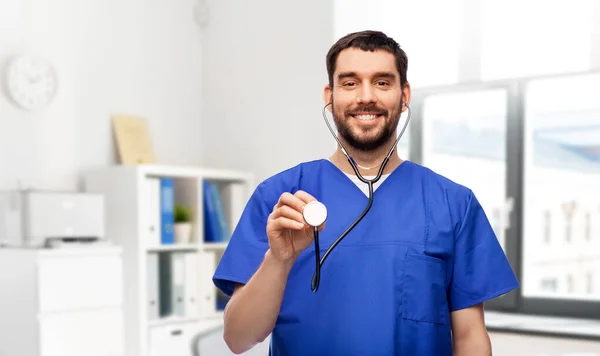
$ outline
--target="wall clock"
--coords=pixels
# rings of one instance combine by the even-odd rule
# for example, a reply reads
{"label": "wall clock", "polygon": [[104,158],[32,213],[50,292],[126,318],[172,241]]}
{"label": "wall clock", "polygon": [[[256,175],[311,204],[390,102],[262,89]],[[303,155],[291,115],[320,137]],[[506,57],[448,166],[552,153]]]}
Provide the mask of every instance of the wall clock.
{"label": "wall clock", "polygon": [[43,58],[29,55],[21,55],[10,60],[6,68],[5,77],[5,88],[10,99],[19,107],[26,110],[33,110],[41,108],[49,104],[56,94],[58,86],[58,80],[56,72],[52,64],[47,60]]}

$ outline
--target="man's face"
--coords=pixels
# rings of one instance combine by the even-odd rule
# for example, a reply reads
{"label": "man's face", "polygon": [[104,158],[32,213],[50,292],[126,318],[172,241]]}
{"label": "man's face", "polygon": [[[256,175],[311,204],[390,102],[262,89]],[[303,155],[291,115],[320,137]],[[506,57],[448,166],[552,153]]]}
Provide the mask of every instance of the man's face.
{"label": "man's face", "polygon": [[[333,117],[340,137],[354,148],[364,151],[370,151],[378,148],[391,140],[395,140],[395,135],[402,107],[401,100],[409,101],[403,95],[399,74],[396,68],[394,55],[386,51],[369,52],[353,48],[342,50],[338,57],[336,68],[333,78],[333,91],[326,89],[325,95],[333,102],[332,107]],[[405,95],[409,95],[407,86]]]}

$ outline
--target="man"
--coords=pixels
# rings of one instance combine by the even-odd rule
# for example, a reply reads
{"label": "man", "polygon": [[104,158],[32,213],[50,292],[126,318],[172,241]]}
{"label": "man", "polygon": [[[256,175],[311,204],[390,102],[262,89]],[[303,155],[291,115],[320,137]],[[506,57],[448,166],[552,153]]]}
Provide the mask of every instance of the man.
{"label": "man", "polygon": [[[215,285],[227,294],[232,295],[224,314],[224,340],[234,353],[243,353],[271,335],[270,355],[478,355],[491,355],[490,341],[485,327],[482,303],[518,287],[518,283],[485,215],[472,191],[393,153],[375,189],[373,204],[369,212],[329,255],[322,268],[319,288],[315,293],[311,289],[315,260],[312,228],[303,220],[303,207],[312,200],[322,202],[328,209],[328,219],[319,229],[321,255],[367,206],[366,184],[360,181],[339,148],[330,158],[301,163],[262,182],[251,197],[213,278]],[[394,40],[379,32],[366,31],[347,35],[334,44],[326,56],[329,83],[324,90],[324,100],[333,115],[340,142],[357,163],[361,174],[369,178],[376,174],[382,161],[394,144],[399,118],[410,103],[411,91],[406,75],[407,57]]]}

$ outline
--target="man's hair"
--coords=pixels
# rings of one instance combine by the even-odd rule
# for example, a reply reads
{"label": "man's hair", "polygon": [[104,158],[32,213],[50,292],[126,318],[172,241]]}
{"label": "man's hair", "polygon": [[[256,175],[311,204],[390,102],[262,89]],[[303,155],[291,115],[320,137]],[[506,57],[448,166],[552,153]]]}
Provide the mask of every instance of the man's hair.
{"label": "man's hair", "polygon": [[406,53],[401,48],[397,42],[380,31],[367,30],[365,31],[351,33],[339,39],[330,49],[326,57],[326,62],[329,84],[333,89],[333,77],[336,67],[337,58],[342,50],[350,48],[358,48],[364,51],[384,50],[394,55],[397,69],[400,75],[401,86],[403,87],[407,81],[406,72],[407,74],[408,59]]}

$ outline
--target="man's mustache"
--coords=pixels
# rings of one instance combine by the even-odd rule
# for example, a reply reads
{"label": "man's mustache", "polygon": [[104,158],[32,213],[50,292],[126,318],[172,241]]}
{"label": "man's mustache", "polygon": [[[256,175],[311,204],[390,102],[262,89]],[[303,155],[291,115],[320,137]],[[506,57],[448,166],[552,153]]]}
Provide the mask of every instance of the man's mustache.
{"label": "man's mustache", "polygon": [[357,115],[366,113],[387,116],[388,114],[388,110],[379,107],[374,104],[370,104],[366,105],[362,105],[357,107],[351,108],[347,108],[344,112],[345,116]]}

